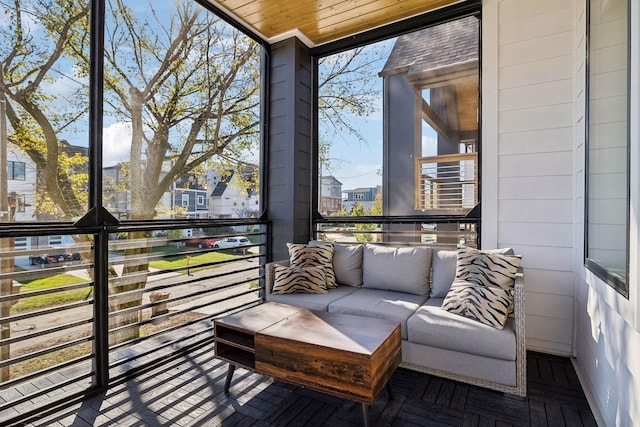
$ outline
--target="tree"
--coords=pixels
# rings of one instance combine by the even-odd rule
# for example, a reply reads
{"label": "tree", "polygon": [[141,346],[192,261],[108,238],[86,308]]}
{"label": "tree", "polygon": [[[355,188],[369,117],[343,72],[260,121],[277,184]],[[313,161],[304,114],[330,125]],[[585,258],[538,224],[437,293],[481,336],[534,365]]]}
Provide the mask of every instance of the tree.
{"label": "tree", "polygon": [[353,137],[360,143],[369,143],[354,124],[353,118],[361,119],[369,116],[376,111],[377,100],[381,97],[378,79],[374,78],[388,56],[385,46],[378,44],[372,44],[321,58],[319,62],[318,107],[320,127],[319,144],[319,156],[320,170],[326,169],[330,172],[334,163],[340,160],[330,157],[330,149],[332,145],[342,143],[345,136]]}
{"label": "tree", "polygon": [[[105,28],[104,108],[106,122],[127,124],[131,129],[129,157],[122,165],[128,182],[115,184],[117,188],[125,188],[130,197],[129,218],[136,220],[153,219],[158,212],[159,201],[176,180],[194,170],[210,168],[214,161],[222,164],[221,169],[238,164],[259,146],[260,45],[193,2],[171,2],[166,11],[156,2],[145,3],[108,0]],[[83,132],[88,104],[89,37],[88,0],[15,0],[0,4],[11,25],[0,27],[3,39],[0,56],[6,74],[1,86],[10,99],[7,113],[12,129],[11,140],[28,154],[43,172],[49,202],[42,197],[40,207],[66,221],[84,215],[87,204],[76,184],[83,180],[69,175],[70,171],[60,153],[60,135],[74,127]],[[347,79],[341,79],[340,74],[358,70],[361,65],[347,56],[344,63],[323,79],[323,105],[331,105],[327,113],[336,117],[336,125],[341,127],[340,108],[347,107],[363,112],[369,99],[365,88],[357,88]],[[136,295],[128,298],[112,298],[114,310],[126,310],[132,318],[120,322],[136,321],[138,314],[129,309],[140,305],[142,292],[147,280],[149,245],[127,250],[126,257],[138,260],[126,263],[121,279],[110,282],[112,294]],[[61,73],[76,85],[62,97],[47,89]],[[137,336],[138,330],[134,327],[117,340]],[[146,233],[133,233],[130,238],[143,240],[151,236]],[[105,194],[105,198],[112,199],[118,194]]]}
{"label": "tree", "polygon": [[[168,16],[163,15],[150,3],[151,13],[139,16],[121,0],[114,0],[108,3],[105,43],[105,111],[112,119],[131,124],[131,144],[129,162],[130,219],[151,219],[156,215],[158,203],[164,194],[176,180],[209,162],[216,156],[231,157],[256,144],[258,138],[259,74],[259,45],[212,14],[191,2],[178,3]],[[125,255],[141,261],[125,265],[121,281],[116,282],[114,292],[135,296],[119,298],[115,309],[120,310],[141,305],[141,294],[130,294],[145,287],[148,264],[144,256],[152,247],[141,245],[135,249],[128,249]],[[89,62],[88,50],[81,44],[87,41],[79,36],[75,40],[75,55],[86,67]],[[138,335],[137,328],[130,328],[130,334],[125,333],[117,341]],[[148,239],[148,233],[132,233],[132,239]],[[134,274],[137,280],[126,280]],[[134,311],[131,321],[136,321]]]}
{"label": "tree", "polygon": [[70,220],[83,214],[86,210],[86,191],[80,191],[72,183],[79,180],[70,176],[69,161],[86,163],[86,159],[70,159],[62,150],[58,135],[61,130],[71,125],[88,110],[80,101],[86,97],[86,87],[80,84],[70,90],[64,97],[45,90],[45,86],[55,83],[58,65],[70,50],[71,41],[78,29],[85,27],[89,8],[88,1],[59,0],[55,1],[39,0],[24,1],[14,0],[12,4],[2,4],[2,11],[11,25],[0,26],[0,60],[3,73],[0,90],[7,96],[6,115],[12,130],[9,140],[29,155],[41,172],[46,192],[40,192],[40,213],[50,203],[51,213],[62,219]]}

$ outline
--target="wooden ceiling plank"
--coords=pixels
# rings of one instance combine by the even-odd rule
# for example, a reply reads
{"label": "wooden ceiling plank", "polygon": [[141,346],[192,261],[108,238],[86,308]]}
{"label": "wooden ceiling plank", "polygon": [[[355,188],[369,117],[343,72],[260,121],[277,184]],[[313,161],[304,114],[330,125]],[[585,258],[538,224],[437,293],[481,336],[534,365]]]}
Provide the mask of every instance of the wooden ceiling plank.
{"label": "wooden ceiling plank", "polygon": [[216,2],[260,33],[269,38],[298,29],[315,43],[319,44],[354,34],[457,2],[459,0],[301,0],[285,2],[281,0],[220,0]]}
{"label": "wooden ceiling plank", "polygon": [[[407,18],[429,11],[430,9],[423,10],[422,8],[397,11],[389,9],[386,14],[372,16],[366,15],[352,19],[347,23],[346,27],[344,23],[337,23],[332,25],[322,26],[315,37],[318,44],[366,31],[376,27]],[[449,0],[438,0],[430,3],[433,9],[452,2]]]}
{"label": "wooden ceiling plank", "polygon": [[[265,6],[271,4],[271,1],[259,0],[249,0],[245,1],[239,0],[221,0],[216,2],[224,8],[247,22],[246,17],[253,13],[256,13],[265,8]],[[291,2],[282,2],[282,4],[286,4]]]}
{"label": "wooden ceiling plank", "polygon": [[273,36],[297,29],[301,30],[303,28],[318,29],[321,21],[327,17],[342,12],[340,11],[352,8],[353,0],[319,0],[304,2],[286,10],[279,10],[277,5],[262,13],[247,18],[249,22],[257,28],[260,28]]}
{"label": "wooden ceiling plank", "polygon": [[246,15],[247,21],[259,25],[264,21],[271,21],[273,22],[282,21],[290,26],[292,21],[298,21],[302,19],[309,21],[314,19],[320,14],[324,13],[328,10],[340,10],[348,6],[353,0],[302,0],[293,2],[272,2],[261,10],[256,11]]}
{"label": "wooden ceiling plank", "polygon": [[394,14],[404,15],[404,10],[412,9],[421,10],[429,10],[431,4],[440,1],[451,1],[449,0],[432,0],[428,1],[406,0],[359,0],[358,2],[346,1],[339,3],[334,3],[327,7],[318,10],[314,13],[307,13],[299,15],[295,14],[289,15],[273,21],[274,30],[281,30],[291,26],[293,21],[302,26],[313,24],[320,28],[342,22],[348,23],[351,20],[361,18],[364,16],[373,16],[379,18],[387,16],[388,10],[401,12],[394,12]]}

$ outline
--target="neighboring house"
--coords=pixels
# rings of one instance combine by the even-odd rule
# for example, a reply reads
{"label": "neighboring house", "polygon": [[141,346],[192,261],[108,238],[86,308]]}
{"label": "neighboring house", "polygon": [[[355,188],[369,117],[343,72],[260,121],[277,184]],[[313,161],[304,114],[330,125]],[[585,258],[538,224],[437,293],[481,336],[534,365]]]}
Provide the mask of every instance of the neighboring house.
{"label": "neighboring house", "polygon": [[[43,173],[26,153],[13,143],[9,142],[7,148],[7,182],[9,221],[14,222],[21,222],[44,221],[53,219],[52,214],[42,213],[36,214],[36,194],[46,187],[45,179]],[[39,248],[59,247],[63,244],[72,246],[72,240],[70,236],[52,235],[48,236],[14,237],[14,247],[19,250],[25,250]],[[59,144],[60,152],[70,157],[76,155],[87,156],[88,152],[87,148],[69,144],[67,141],[61,140]],[[82,173],[86,171],[82,169],[70,172]]]}
{"label": "neighboring house", "polygon": [[31,221],[36,220],[35,215],[35,201],[37,189],[37,180],[38,172],[35,163],[21,150],[16,145],[9,143],[7,149],[7,188],[9,199],[9,221]]}
{"label": "neighboring house", "polygon": [[[472,16],[434,26],[398,37],[380,75],[383,79],[384,121],[384,152],[391,152],[383,174],[383,186],[385,190],[384,215],[465,215],[475,206],[476,184],[473,174],[478,170],[472,155],[470,160],[414,165],[414,160],[427,155],[421,142],[426,133],[423,129],[430,129],[436,136],[436,155],[454,155],[477,152],[478,129],[479,22],[478,18]],[[423,177],[414,177],[415,171],[421,171]]]}
{"label": "neighboring house", "polygon": [[[190,218],[208,218],[207,182],[194,174],[189,174],[176,180],[169,190],[165,192],[157,204],[172,213],[161,212],[160,216],[166,219],[176,216]],[[103,168],[103,204],[112,215],[122,220],[128,219],[131,208],[131,197],[127,181],[129,179],[123,171],[123,165],[121,163]],[[163,166],[163,173],[169,169],[170,165],[167,160]]]}
{"label": "neighboring house", "polygon": [[115,165],[103,168],[103,205],[112,215],[121,220],[127,219],[129,215],[130,203],[130,191],[125,191],[120,188],[125,180],[122,164],[119,163]]}
{"label": "neighboring house", "polygon": [[259,196],[257,192],[255,177],[255,167],[251,166],[247,166],[239,170],[226,170],[221,173],[217,171],[210,171],[207,178],[211,190],[210,194],[209,215],[210,218],[247,218],[259,216]]}
{"label": "neighboring house", "polygon": [[199,177],[195,174],[189,174],[180,178],[174,182],[173,201],[173,206],[181,207],[187,210],[185,214],[187,218],[207,218],[209,213],[207,191],[207,180],[203,177]]}
{"label": "neighboring house", "polygon": [[320,197],[320,205],[321,214],[326,216],[341,211],[342,207],[342,183],[333,176],[322,176],[320,182],[320,189],[319,193]]}
{"label": "neighboring house", "polygon": [[356,203],[363,206],[366,212],[372,208],[377,194],[381,191],[381,186],[374,187],[363,187],[350,190],[342,190],[343,195],[342,208],[346,210],[348,215],[354,207]]}

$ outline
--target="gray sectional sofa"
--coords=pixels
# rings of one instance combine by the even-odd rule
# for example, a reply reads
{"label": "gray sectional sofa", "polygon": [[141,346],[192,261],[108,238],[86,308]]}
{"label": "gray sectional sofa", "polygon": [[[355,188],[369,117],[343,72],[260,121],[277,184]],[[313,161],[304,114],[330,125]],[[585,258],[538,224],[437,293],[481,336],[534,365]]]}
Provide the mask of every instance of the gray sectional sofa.
{"label": "gray sectional sofa", "polygon": [[514,313],[503,329],[497,329],[474,320],[443,310],[441,305],[455,277],[457,254],[456,249],[418,246],[398,247],[367,244],[344,245],[335,243],[332,261],[338,287],[323,293],[311,293],[272,294],[275,265],[289,265],[289,260],[270,263],[265,266],[265,299],[317,310],[394,320],[401,324],[402,340],[402,366],[411,369],[523,397],[526,396],[526,361],[525,342],[524,279],[522,269],[518,270],[515,281]]}

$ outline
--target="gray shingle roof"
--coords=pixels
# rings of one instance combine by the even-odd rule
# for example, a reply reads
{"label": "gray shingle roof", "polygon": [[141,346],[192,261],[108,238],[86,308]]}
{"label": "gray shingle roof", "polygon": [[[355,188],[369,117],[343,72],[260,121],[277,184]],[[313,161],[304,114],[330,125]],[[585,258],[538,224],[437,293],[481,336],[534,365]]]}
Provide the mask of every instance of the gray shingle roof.
{"label": "gray shingle roof", "polygon": [[400,71],[406,71],[414,75],[462,64],[478,61],[479,37],[479,20],[473,16],[438,25],[398,37],[393,49],[380,75],[391,74]]}

